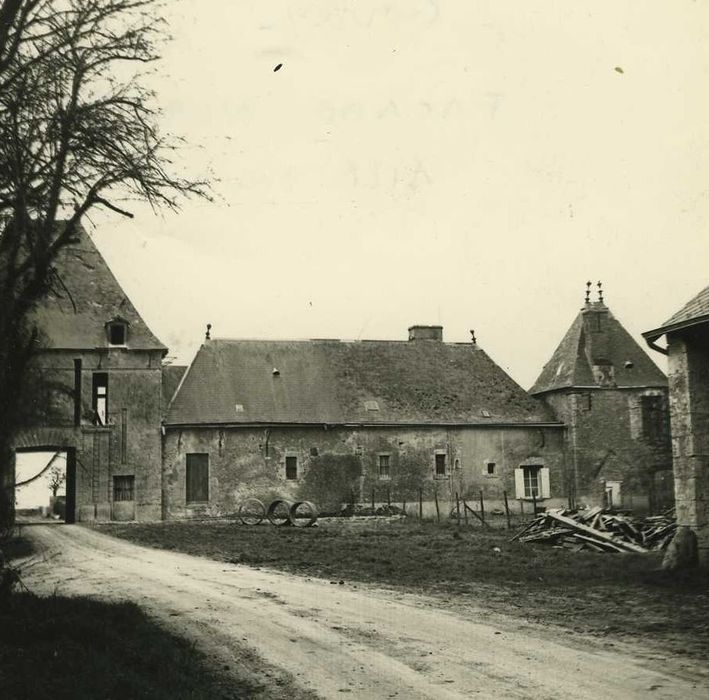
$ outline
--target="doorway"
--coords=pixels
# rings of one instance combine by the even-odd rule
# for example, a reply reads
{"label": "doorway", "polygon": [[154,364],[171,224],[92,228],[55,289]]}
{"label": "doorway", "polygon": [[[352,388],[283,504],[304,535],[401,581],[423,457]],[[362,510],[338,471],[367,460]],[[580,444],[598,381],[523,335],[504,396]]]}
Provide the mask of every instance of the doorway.
{"label": "doorway", "polygon": [[15,457],[15,504],[17,517],[23,520],[48,522],[55,521],[70,523],[75,523],[76,499],[76,462],[74,448],[65,448],[40,447],[28,449],[17,449]]}

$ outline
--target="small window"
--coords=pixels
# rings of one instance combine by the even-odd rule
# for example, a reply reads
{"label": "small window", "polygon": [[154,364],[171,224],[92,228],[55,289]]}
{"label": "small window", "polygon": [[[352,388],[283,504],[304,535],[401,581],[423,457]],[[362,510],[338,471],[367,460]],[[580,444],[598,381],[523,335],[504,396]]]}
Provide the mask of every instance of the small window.
{"label": "small window", "polygon": [[108,373],[102,372],[97,372],[93,374],[92,385],[92,406],[94,413],[94,420],[96,425],[107,426],[108,418]]}
{"label": "small window", "polygon": [[186,503],[205,503],[209,501],[209,455],[205,453],[186,454]]}
{"label": "small window", "polygon": [[445,477],[447,474],[447,457],[445,453],[435,453],[435,477]]}
{"label": "small window", "polygon": [[124,346],[126,343],[127,328],[125,323],[117,322],[108,324],[108,335],[109,345],[120,346]]}
{"label": "small window", "polygon": [[379,411],[379,405],[377,401],[373,400],[366,400],[368,401],[364,401],[365,410],[374,412],[375,411]]}
{"label": "small window", "polygon": [[587,392],[581,395],[581,406],[583,410],[588,411],[592,410],[593,401],[591,392]]}
{"label": "small window", "polygon": [[486,474],[489,475],[495,475],[496,471],[496,463],[492,462],[488,462],[486,465]]}
{"label": "small window", "polygon": [[390,455],[386,454],[380,454],[379,457],[379,462],[378,466],[379,470],[379,479],[390,479]]}
{"label": "small window", "polygon": [[131,501],[135,501],[134,489],[135,477],[131,475],[129,476],[113,476],[113,500],[116,502]]}
{"label": "small window", "polygon": [[287,480],[297,480],[298,476],[298,472],[297,457],[293,456],[287,456],[285,459],[285,475]]}

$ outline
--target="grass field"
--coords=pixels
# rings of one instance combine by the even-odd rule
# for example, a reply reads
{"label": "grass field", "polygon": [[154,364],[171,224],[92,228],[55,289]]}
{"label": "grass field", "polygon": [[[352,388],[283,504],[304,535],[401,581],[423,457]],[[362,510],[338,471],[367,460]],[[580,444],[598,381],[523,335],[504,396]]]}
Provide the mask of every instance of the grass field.
{"label": "grass field", "polygon": [[[87,598],[39,597],[26,592],[16,592],[5,598],[0,598],[0,698],[18,700],[48,700],[58,698],[89,700],[123,698],[133,700],[221,700],[250,699],[267,700],[274,697],[273,688],[264,686],[257,675],[263,662],[245,649],[242,658],[234,658],[234,669],[214,668],[214,662],[195,648],[193,644],[167,631],[150,619],[133,603],[111,603]],[[9,560],[30,554],[26,540],[15,540],[4,544],[3,550]],[[295,700],[303,700],[312,696],[284,685],[279,688]]]}
{"label": "grass field", "polygon": [[677,578],[659,570],[660,554],[606,554],[568,551],[544,546],[509,542],[510,533],[427,523],[347,520],[314,528],[278,528],[268,525],[248,527],[231,522],[176,522],[145,524],[107,524],[99,526],[100,531],[149,546],[195,554],[232,563],[266,567],[348,582],[371,582],[438,596],[449,604],[476,607],[515,615],[531,621],[552,623],[580,632],[640,639],[650,645],[695,657],[706,656],[709,651],[709,589],[707,577],[697,572]]}

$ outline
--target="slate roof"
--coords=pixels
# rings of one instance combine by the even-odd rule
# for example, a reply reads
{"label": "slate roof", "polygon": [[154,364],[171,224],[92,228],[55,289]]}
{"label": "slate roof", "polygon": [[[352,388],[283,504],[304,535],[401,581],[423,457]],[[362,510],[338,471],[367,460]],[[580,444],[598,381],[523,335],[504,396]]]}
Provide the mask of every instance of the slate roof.
{"label": "slate roof", "polygon": [[[582,387],[600,386],[594,378],[593,364],[613,365],[614,370],[614,386],[621,388],[662,387],[667,385],[666,377],[650,358],[643,349],[618,321],[604,304],[596,302],[586,305],[578,314],[549,361],[530,390],[531,394]],[[596,329],[594,315],[601,316],[600,331]]]}
{"label": "slate roof", "polygon": [[451,344],[435,341],[273,341],[212,339],[200,348],[168,410],[167,425],[231,424],[435,424],[557,423],[548,408],[530,396],[494,363],[477,344]]}
{"label": "slate roof", "polygon": [[89,235],[83,228],[78,228],[75,241],[61,250],[55,264],[57,276],[45,301],[32,312],[32,316],[43,336],[47,347],[51,349],[94,349],[98,347],[107,347],[106,323],[112,320],[121,319],[128,323],[126,345],[127,349],[158,350],[166,352],[167,348],[156,338],[126,295]]}
{"label": "slate roof", "polygon": [[687,327],[709,322],[709,285],[687,303],[664,323],[659,328],[643,333],[643,336],[650,341],[656,340],[667,332],[678,330]]}

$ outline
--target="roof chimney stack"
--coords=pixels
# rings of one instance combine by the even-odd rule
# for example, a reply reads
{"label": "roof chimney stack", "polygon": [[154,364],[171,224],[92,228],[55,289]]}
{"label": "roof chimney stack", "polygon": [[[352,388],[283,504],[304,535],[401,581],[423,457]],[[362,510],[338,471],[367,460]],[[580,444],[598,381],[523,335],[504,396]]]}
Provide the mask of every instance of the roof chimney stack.
{"label": "roof chimney stack", "polygon": [[428,340],[442,342],[443,338],[443,326],[414,325],[408,328],[409,336],[409,341]]}

